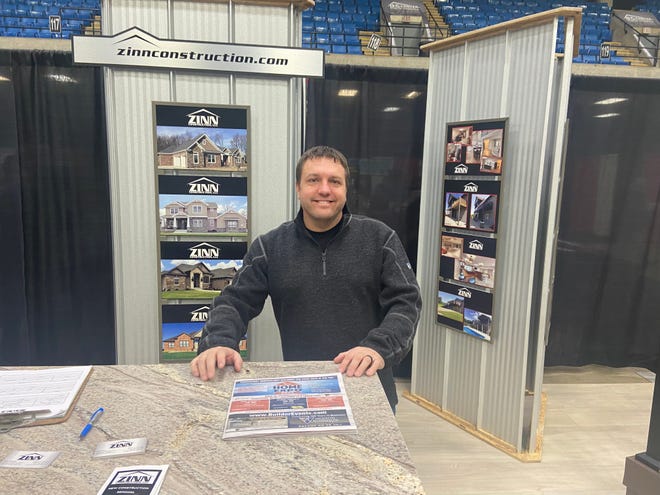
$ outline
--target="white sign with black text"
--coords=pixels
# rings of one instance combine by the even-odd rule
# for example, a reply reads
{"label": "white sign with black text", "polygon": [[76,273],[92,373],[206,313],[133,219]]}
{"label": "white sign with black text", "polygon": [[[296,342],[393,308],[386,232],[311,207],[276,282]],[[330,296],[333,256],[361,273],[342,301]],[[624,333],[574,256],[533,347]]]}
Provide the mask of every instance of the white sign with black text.
{"label": "white sign with black text", "polygon": [[216,43],[159,39],[136,26],[113,36],[92,37],[88,36],[72,36],[73,63],[106,66],[128,66],[192,70],[223,71],[235,73],[251,73],[307,77],[324,77],[324,50],[251,45]]}

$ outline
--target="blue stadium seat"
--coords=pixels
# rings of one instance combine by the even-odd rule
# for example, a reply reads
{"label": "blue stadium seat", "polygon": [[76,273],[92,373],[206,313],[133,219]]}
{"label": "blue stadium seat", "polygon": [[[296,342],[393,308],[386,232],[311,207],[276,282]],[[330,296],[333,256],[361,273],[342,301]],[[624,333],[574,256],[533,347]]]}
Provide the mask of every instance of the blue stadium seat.
{"label": "blue stadium seat", "polygon": [[49,28],[49,19],[46,17],[42,17],[44,18],[39,18],[35,19],[35,27],[40,28]]}
{"label": "blue stadium seat", "polygon": [[74,8],[63,8],[62,7],[61,12],[62,19],[78,19],[79,17],[78,10]]}
{"label": "blue stadium seat", "polygon": [[329,30],[330,34],[343,34],[344,32],[344,27],[342,23],[340,22],[337,22],[329,24]]}
{"label": "blue stadium seat", "polygon": [[362,48],[358,45],[348,45],[347,48],[347,52],[348,54],[359,55],[363,55]]}
{"label": "blue stadium seat", "polygon": [[357,28],[356,24],[351,22],[352,23],[343,23],[343,29],[345,34],[357,34],[358,29]]}
{"label": "blue stadium seat", "polygon": [[318,49],[320,49],[326,52],[326,53],[330,53],[331,51],[331,45],[327,44],[318,44],[317,42],[316,47]]}
{"label": "blue stadium seat", "polygon": [[10,37],[17,37],[21,36],[22,29],[21,28],[13,27],[6,27],[5,30],[5,36]]}
{"label": "blue stadium seat", "polygon": [[332,53],[345,54],[347,53],[347,49],[346,45],[342,44],[334,44],[332,45],[331,46],[331,51]]}
{"label": "blue stadium seat", "polygon": [[351,13],[344,12],[340,14],[340,20],[343,24],[348,23],[352,23],[353,21],[353,17]]}
{"label": "blue stadium seat", "polygon": [[330,43],[330,36],[326,34],[317,33],[315,37],[315,40],[317,44],[329,45]]}
{"label": "blue stadium seat", "polygon": [[345,44],[345,38],[343,34],[331,34],[330,37],[330,41],[333,45],[338,44]]}
{"label": "blue stadium seat", "polygon": [[345,35],[345,41],[347,45],[355,45],[360,46],[361,44],[360,40],[358,35]]}
{"label": "blue stadium seat", "polygon": [[317,33],[324,33],[324,34],[329,32],[329,28],[326,22],[322,21],[324,22],[314,22],[314,31]]}

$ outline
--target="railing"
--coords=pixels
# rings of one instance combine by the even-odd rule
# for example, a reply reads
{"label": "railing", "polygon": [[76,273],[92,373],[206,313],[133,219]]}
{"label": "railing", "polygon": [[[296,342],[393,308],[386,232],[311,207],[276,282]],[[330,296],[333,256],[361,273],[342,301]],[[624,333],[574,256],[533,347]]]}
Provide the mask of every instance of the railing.
{"label": "railing", "polygon": [[646,64],[654,67],[658,67],[659,47],[659,37],[642,33],[619,16],[616,12],[612,11],[612,21],[616,20],[620,24],[623,31],[622,39],[630,35],[635,40],[636,44],[628,46],[620,44],[615,46],[618,49],[627,49],[627,58],[638,59]]}
{"label": "railing", "polygon": [[[411,16],[400,22],[392,22],[391,17],[386,14],[382,6],[380,10],[381,30],[384,34],[386,41],[386,45],[389,50],[389,54],[393,56],[411,56],[416,57],[425,55],[418,49],[421,45],[450,36],[450,31],[448,27],[440,26],[433,15],[439,15],[438,11],[431,12],[427,4],[424,4],[425,10],[424,15],[416,16]],[[367,48],[366,55],[370,48],[375,52],[379,46]]]}

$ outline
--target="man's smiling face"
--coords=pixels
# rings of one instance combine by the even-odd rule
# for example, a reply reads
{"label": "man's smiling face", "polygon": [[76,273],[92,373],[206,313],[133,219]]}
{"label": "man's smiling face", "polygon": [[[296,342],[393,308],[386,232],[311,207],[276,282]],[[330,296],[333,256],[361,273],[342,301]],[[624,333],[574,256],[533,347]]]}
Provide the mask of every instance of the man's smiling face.
{"label": "man's smiling face", "polygon": [[341,218],[343,208],[346,202],[347,190],[345,171],[342,165],[331,158],[321,157],[307,160],[303,165],[300,182],[296,184],[296,190],[303,212],[303,217],[306,227],[313,231],[326,231],[337,225]]}

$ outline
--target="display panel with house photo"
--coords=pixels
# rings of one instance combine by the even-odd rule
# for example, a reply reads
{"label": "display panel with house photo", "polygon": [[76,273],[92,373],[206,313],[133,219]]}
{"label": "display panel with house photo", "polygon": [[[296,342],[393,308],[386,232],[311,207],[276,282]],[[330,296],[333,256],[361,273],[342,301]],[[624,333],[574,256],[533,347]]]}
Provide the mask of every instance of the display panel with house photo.
{"label": "display panel with house photo", "polygon": [[497,228],[497,206],[498,196],[495,194],[472,194],[470,198],[469,229],[487,232],[496,232]]}
{"label": "display panel with house photo", "polygon": [[246,237],[248,229],[247,179],[239,177],[206,177],[184,176],[159,176],[159,229],[161,235],[189,236]]}
{"label": "display panel with house photo", "polygon": [[461,192],[450,192],[445,192],[443,224],[445,227],[462,228],[467,228],[468,212],[468,205],[469,195]]}
{"label": "display panel with house photo", "polygon": [[171,242],[163,241],[161,245],[161,266],[160,281],[161,299],[166,300],[211,300],[222,292],[225,287],[232,283],[233,278],[242,265],[242,261],[247,249],[247,242]]}
{"label": "display panel with house photo", "polygon": [[154,103],[155,121],[155,149],[156,166],[160,172],[172,171],[177,172],[191,171],[196,172],[217,172],[240,173],[248,171],[248,107],[204,105],[182,105],[167,103]]}
{"label": "display panel with house photo", "polygon": [[442,282],[438,291],[437,312],[437,322],[442,323],[453,328],[460,330],[463,326],[463,320],[464,298],[458,295],[454,292],[449,292],[445,290],[442,290]]}
{"label": "display panel with house photo", "polygon": [[452,280],[466,284],[492,289],[494,288],[496,259],[495,260],[496,246],[496,239],[480,237],[451,233],[442,233],[441,240],[440,277],[448,280]]}
{"label": "display panel with house photo", "polygon": [[242,260],[172,260],[162,259],[160,281],[161,296],[163,300],[212,299],[220,294],[224,288],[231,284],[235,275],[242,265]]}
{"label": "display panel with house photo", "polygon": [[479,339],[487,341],[491,340],[493,325],[492,316],[493,299],[492,294],[484,291],[451,283],[440,281],[438,286],[437,323]]}
{"label": "display panel with house photo", "polygon": [[[162,305],[161,347],[161,362],[189,361],[196,356],[204,325],[208,318],[208,314],[211,306],[202,304],[178,304],[174,305]],[[241,356],[247,359],[247,336],[244,336],[239,345]]]}
{"label": "display panel with house photo", "polygon": [[497,226],[500,186],[500,181],[486,180],[462,180],[446,179],[444,189],[445,193],[443,227],[450,228],[468,229],[492,233],[497,233]]}
{"label": "display panel with house photo", "polygon": [[447,135],[445,165],[445,175],[498,175],[502,173],[504,148],[504,139],[506,119],[490,120],[452,123],[447,125]]}

